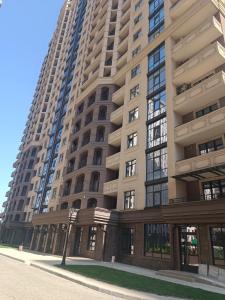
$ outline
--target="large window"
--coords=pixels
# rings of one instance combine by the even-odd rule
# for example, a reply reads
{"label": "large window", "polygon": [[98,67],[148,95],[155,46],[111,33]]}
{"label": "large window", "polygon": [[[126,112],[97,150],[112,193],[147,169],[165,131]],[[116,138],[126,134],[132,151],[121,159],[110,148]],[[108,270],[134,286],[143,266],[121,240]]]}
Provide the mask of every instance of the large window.
{"label": "large window", "polygon": [[135,207],[135,190],[132,190],[124,192],[124,208],[127,209],[134,209]]}
{"label": "large window", "polygon": [[225,266],[225,224],[224,226],[216,227],[211,228],[211,241],[213,253],[213,261],[214,265],[221,266]]}
{"label": "large window", "polygon": [[148,81],[148,94],[155,92],[162,87],[164,87],[166,82],[165,73],[165,66],[163,66],[150,75],[149,74]]}
{"label": "large window", "polygon": [[165,61],[165,44],[163,44],[157,48],[152,52],[150,54],[148,60],[148,70],[149,72],[153,70],[157,67],[162,63]]}
{"label": "large window", "polygon": [[150,256],[160,258],[170,258],[170,248],[171,250],[170,242],[169,229],[169,225],[167,224],[145,224],[145,234],[144,238],[145,246],[145,256]]}
{"label": "large window", "polygon": [[134,253],[134,229],[132,228],[124,228],[122,229],[121,230],[121,250],[122,254],[131,255],[135,254]]}
{"label": "large window", "polygon": [[167,148],[163,148],[147,154],[147,180],[150,181],[158,179],[167,177],[168,176],[167,169]]}
{"label": "large window", "polygon": [[168,183],[161,183],[159,184],[154,184],[147,186],[146,191],[146,207],[151,207],[163,205],[168,205]]}
{"label": "large window", "polygon": [[148,134],[147,147],[150,148],[154,147],[167,142],[167,122],[166,117],[163,118],[155,122],[148,125]]}
{"label": "large window", "polygon": [[222,198],[225,198],[225,180],[215,180],[217,181],[203,182],[202,185],[203,195],[205,200],[210,200]]}
{"label": "large window", "polygon": [[164,0],[153,0],[149,2],[149,41],[151,41],[157,37],[164,29]]}
{"label": "large window", "polygon": [[126,169],[125,173],[126,177],[134,176],[136,172],[136,159],[128,161],[126,163]]}
{"label": "large window", "polygon": [[196,112],[196,118],[198,118],[205,115],[218,109],[218,105],[216,104],[209,106],[203,109],[200,109],[202,110]]}
{"label": "large window", "polygon": [[219,138],[202,144],[199,144],[199,153],[200,155],[214,151],[219,150],[223,148],[224,148],[223,142],[222,138]]}
{"label": "large window", "polygon": [[164,90],[161,92],[160,92],[152,97],[148,100],[148,120],[150,120],[155,117],[162,114],[162,113],[166,112],[166,91]]}
{"label": "large window", "polygon": [[91,251],[95,251],[96,245],[96,237],[97,227],[95,226],[91,226],[89,227],[88,242],[88,250]]}

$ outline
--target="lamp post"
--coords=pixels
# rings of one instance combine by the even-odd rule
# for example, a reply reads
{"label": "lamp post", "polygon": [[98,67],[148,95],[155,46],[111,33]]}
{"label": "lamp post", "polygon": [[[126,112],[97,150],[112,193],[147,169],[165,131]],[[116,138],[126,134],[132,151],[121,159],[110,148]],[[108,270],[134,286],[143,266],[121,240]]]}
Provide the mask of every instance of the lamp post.
{"label": "lamp post", "polygon": [[68,243],[71,230],[72,226],[76,219],[77,214],[77,210],[76,210],[72,208],[70,210],[69,208],[68,222],[67,226],[65,239],[63,251],[63,255],[61,265],[64,266],[66,265],[66,259]]}

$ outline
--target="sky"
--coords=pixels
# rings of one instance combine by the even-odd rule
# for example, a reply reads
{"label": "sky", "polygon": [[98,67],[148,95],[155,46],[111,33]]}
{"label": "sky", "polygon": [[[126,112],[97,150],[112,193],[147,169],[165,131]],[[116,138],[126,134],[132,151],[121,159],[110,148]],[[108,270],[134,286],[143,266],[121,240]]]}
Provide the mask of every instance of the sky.
{"label": "sky", "polygon": [[11,174],[13,170],[12,165],[16,158],[29,110],[30,105],[32,101],[42,62],[47,52],[49,42],[55,29],[60,9],[63,4],[64,0],[3,0],[3,4],[0,10],[0,108],[0,132],[1,136],[0,143],[0,213],[2,204],[6,200],[5,193],[9,190],[8,183],[11,179]]}

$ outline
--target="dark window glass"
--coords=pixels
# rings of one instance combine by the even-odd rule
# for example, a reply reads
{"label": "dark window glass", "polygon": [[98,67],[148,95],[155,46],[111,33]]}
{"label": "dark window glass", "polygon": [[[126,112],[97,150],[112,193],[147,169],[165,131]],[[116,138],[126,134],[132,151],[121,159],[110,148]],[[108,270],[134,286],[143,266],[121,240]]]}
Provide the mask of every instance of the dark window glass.
{"label": "dark window glass", "polygon": [[218,138],[220,139],[213,140],[199,145],[199,151],[200,155],[214,151],[219,150],[223,148],[224,148],[223,142],[222,138]]}
{"label": "dark window glass", "polygon": [[211,230],[211,242],[213,253],[213,264],[220,267],[221,266],[225,267],[225,225],[224,225],[220,227],[212,227]]}
{"label": "dark window glass", "polygon": [[171,245],[170,244],[169,225],[167,224],[145,224],[145,234],[144,238],[145,252],[145,256],[150,256],[160,258],[170,258]]}
{"label": "dark window glass", "polygon": [[216,104],[209,106],[197,112],[196,113],[196,118],[198,118],[207,114],[218,109],[218,108],[217,104]]}
{"label": "dark window glass", "polygon": [[163,205],[168,205],[168,185],[167,183],[164,183],[160,184],[154,184],[147,186],[146,191],[146,207],[151,207]]}
{"label": "dark window glass", "polygon": [[121,230],[121,250],[122,254],[131,255],[135,254],[134,253],[134,229],[132,228],[124,228],[122,229]]}
{"label": "dark window glass", "polygon": [[97,227],[95,226],[91,226],[89,227],[88,242],[88,247],[87,247],[89,251],[95,251],[96,245],[96,239]]}

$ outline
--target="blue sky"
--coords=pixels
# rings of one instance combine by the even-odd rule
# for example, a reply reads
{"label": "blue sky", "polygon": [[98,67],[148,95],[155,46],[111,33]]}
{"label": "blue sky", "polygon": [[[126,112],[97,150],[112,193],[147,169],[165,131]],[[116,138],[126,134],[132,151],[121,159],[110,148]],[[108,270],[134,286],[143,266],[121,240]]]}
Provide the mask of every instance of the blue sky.
{"label": "blue sky", "polygon": [[64,1],[62,0],[3,0],[3,4],[0,10],[0,104],[0,128],[1,134],[0,157],[0,212],[2,202],[6,200],[4,197],[7,190],[9,190],[8,183],[11,179],[10,176],[13,170],[12,165],[15,160],[25,124],[27,116],[43,59],[47,51],[48,45],[56,25],[58,15],[61,7]]}

